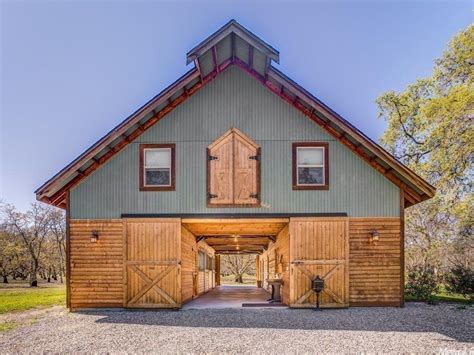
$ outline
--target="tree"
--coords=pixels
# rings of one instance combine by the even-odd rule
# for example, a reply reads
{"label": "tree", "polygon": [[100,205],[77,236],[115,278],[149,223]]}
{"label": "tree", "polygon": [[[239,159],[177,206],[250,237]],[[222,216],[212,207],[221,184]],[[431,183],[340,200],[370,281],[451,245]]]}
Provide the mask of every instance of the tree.
{"label": "tree", "polygon": [[223,265],[223,272],[227,273],[234,275],[235,282],[243,283],[243,275],[251,271],[255,271],[255,255],[221,255],[221,261]]}
{"label": "tree", "polygon": [[37,275],[40,265],[40,260],[43,249],[44,243],[51,229],[53,208],[39,203],[33,203],[30,210],[25,213],[20,212],[11,204],[4,205],[3,210],[3,227],[4,231],[12,236],[18,236],[23,243],[30,257],[30,266],[29,270],[30,280],[30,285],[33,287],[37,286]]}
{"label": "tree", "polygon": [[[468,260],[472,252],[472,244],[474,220],[473,176],[474,146],[474,26],[470,26],[455,36],[444,53],[436,62],[431,76],[418,80],[399,93],[392,91],[386,92],[377,99],[380,117],[387,121],[388,126],[381,140],[383,145],[406,165],[437,187],[437,195],[432,199],[407,209],[405,221],[406,226],[407,266],[422,265],[432,265],[435,273],[452,265],[453,252],[457,252],[457,256]],[[455,245],[463,245],[467,248],[456,248]]]}

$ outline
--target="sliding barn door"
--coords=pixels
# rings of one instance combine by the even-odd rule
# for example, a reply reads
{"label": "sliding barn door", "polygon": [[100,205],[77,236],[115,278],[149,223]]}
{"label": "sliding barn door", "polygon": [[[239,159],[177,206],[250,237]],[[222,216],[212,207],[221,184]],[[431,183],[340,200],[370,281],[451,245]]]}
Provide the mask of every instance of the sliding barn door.
{"label": "sliding barn door", "polygon": [[209,146],[207,151],[208,167],[208,180],[207,195],[208,205],[217,207],[238,205],[243,206],[249,206],[258,205],[260,200],[260,148],[251,140],[235,128],[228,131]]}
{"label": "sliding barn door", "polygon": [[181,219],[142,219],[140,220],[126,220],[125,225],[125,232],[124,237],[126,250],[124,264],[125,279],[124,306],[131,308],[181,308]]}
{"label": "sliding barn door", "polygon": [[325,287],[320,296],[321,307],[349,307],[349,289],[348,266],[349,249],[348,238],[348,218],[340,218],[322,219],[318,218],[290,218],[290,307],[314,307],[316,302],[316,295],[312,288],[312,280],[318,276],[324,280]]}

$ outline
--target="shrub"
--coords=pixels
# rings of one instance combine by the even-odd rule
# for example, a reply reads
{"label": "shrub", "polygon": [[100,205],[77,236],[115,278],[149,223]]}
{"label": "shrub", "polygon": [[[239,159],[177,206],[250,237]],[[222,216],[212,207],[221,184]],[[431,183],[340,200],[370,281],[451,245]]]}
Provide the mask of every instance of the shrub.
{"label": "shrub", "polygon": [[462,294],[465,299],[470,301],[473,299],[474,291],[474,271],[467,266],[457,265],[452,268],[445,278],[446,286],[447,291],[449,292]]}
{"label": "shrub", "polygon": [[406,293],[412,296],[418,300],[426,301],[433,304],[433,295],[439,291],[439,287],[438,278],[436,274],[433,266],[426,264],[428,265],[419,265],[414,267],[408,271],[407,278],[407,282],[405,288]]}

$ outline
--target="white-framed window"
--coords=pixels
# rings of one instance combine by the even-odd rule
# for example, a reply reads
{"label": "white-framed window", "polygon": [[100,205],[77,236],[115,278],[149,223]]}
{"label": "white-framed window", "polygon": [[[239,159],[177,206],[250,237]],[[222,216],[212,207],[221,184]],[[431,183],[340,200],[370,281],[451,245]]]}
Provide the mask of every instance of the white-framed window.
{"label": "white-framed window", "polygon": [[175,175],[174,162],[174,145],[166,145],[162,144],[150,145],[146,144],[141,146],[140,152],[141,156],[140,159],[141,163],[140,186],[141,190],[174,190]]}
{"label": "white-framed window", "polygon": [[293,185],[294,189],[328,189],[328,147],[327,143],[320,143],[316,142],[312,143],[305,142],[303,143],[294,143],[293,148],[294,155],[293,168]]}

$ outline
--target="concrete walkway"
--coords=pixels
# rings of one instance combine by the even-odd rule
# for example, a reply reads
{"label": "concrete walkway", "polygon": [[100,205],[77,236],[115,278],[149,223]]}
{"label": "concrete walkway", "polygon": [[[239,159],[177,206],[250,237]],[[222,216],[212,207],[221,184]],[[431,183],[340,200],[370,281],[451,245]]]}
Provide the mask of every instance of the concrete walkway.
{"label": "concrete walkway", "polygon": [[221,308],[242,308],[242,303],[258,303],[265,302],[270,298],[270,294],[263,289],[255,286],[219,286],[188,303],[183,306],[183,309],[198,309]]}

